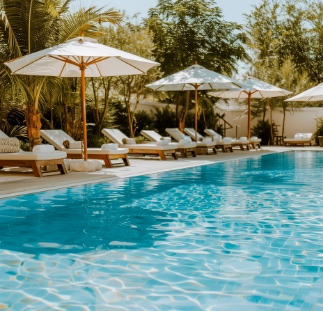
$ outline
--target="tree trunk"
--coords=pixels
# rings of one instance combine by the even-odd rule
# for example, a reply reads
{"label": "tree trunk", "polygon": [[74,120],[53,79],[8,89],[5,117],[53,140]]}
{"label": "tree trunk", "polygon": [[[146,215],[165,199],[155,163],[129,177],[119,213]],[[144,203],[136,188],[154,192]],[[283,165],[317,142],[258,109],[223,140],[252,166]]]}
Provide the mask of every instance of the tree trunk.
{"label": "tree trunk", "polygon": [[26,122],[29,140],[30,145],[30,149],[31,151],[34,146],[41,144],[42,138],[41,140],[40,134],[41,124],[41,114],[39,111],[35,112],[31,109],[27,108],[25,114],[26,112]]}
{"label": "tree trunk", "polygon": [[285,125],[286,111],[287,110],[283,109],[283,115],[282,130],[282,135],[284,138],[284,131]]}
{"label": "tree trunk", "polygon": [[190,91],[187,91],[186,94],[186,99],[185,106],[180,112],[178,116],[179,128],[181,132],[184,132],[185,126],[185,122],[188,110],[189,103],[190,97]]}
{"label": "tree trunk", "polygon": [[64,101],[64,105],[65,123],[65,130],[67,134],[73,137],[73,118],[72,118],[68,108],[68,103]]}
{"label": "tree trunk", "polygon": [[130,103],[127,103],[127,113],[129,128],[129,133],[131,138],[135,137],[134,136],[133,122],[132,113],[130,109]]}
{"label": "tree trunk", "polygon": [[179,119],[179,130],[182,132],[184,132],[185,126],[185,117],[186,115],[183,110],[180,112]]}
{"label": "tree trunk", "polygon": [[269,101],[267,97],[266,102],[268,107],[270,112],[269,111],[270,115],[270,144],[273,145],[274,143],[273,132],[273,128],[272,113],[272,109],[269,102]]}

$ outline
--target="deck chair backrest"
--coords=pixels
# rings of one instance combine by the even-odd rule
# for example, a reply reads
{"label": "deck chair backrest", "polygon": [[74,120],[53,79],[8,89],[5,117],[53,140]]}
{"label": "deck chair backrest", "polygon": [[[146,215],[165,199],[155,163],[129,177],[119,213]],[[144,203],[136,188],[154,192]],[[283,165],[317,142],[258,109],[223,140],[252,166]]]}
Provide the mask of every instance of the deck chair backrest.
{"label": "deck chair backrest", "polygon": [[175,128],[166,128],[166,132],[171,136],[178,142],[182,139],[184,139],[186,135],[182,133],[179,129]]}
{"label": "deck chair backrest", "polygon": [[148,140],[156,142],[161,140],[162,136],[158,133],[153,130],[142,130],[141,133],[141,135],[148,139]]}
{"label": "deck chair backrest", "polygon": [[117,145],[122,146],[124,145],[122,141],[125,137],[126,139],[130,138],[128,137],[118,129],[113,129],[103,128],[101,132],[113,142],[119,144]]}
{"label": "deck chair backrest", "polygon": [[309,140],[311,139],[313,134],[311,133],[296,133],[294,136],[295,139],[302,139]]}
{"label": "deck chair backrest", "polygon": [[204,132],[208,135],[214,137],[222,138],[223,137],[212,129],[205,129]]}
{"label": "deck chair backrest", "polygon": [[63,144],[64,141],[68,140],[71,142],[75,142],[75,140],[70,136],[62,130],[40,130],[41,137],[46,140],[46,141],[52,145],[57,149],[63,151],[61,150],[65,150],[65,148]]}
{"label": "deck chair backrest", "polygon": [[186,134],[190,136],[194,142],[196,137],[198,141],[203,141],[204,139],[204,138],[201,134],[197,132],[192,128],[185,128],[184,131]]}

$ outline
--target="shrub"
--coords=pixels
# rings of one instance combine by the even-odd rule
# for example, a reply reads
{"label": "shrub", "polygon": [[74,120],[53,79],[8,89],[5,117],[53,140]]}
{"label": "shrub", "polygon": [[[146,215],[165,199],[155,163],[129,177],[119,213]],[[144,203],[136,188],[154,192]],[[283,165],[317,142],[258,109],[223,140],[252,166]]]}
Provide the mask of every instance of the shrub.
{"label": "shrub", "polygon": [[251,130],[251,136],[256,136],[259,138],[261,138],[261,144],[264,145],[268,145],[268,144],[270,140],[271,131],[270,128],[270,124],[268,120],[262,121],[264,120],[259,120],[256,126],[254,126]]}

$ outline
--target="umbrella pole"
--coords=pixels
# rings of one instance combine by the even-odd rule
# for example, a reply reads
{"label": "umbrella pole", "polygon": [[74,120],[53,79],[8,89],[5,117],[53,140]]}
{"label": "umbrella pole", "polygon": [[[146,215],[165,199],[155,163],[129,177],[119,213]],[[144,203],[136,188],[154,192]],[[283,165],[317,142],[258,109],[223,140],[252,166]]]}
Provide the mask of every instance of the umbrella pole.
{"label": "umbrella pole", "polygon": [[[81,109],[83,125],[83,135],[84,155],[84,161],[87,161],[88,157],[87,148],[87,135],[86,116],[86,105],[85,86],[85,65],[83,64],[82,65],[80,68],[81,70]],[[82,59],[82,63],[84,62],[83,61]]]}
{"label": "umbrella pole", "polygon": [[251,115],[251,94],[249,91],[248,96],[248,129],[247,127],[248,135],[248,140],[250,140],[250,131]]}
{"label": "umbrella pole", "polygon": [[195,140],[197,143],[197,138],[198,122],[197,118],[198,116],[198,87],[197,85],[193,86],[195,87]]}

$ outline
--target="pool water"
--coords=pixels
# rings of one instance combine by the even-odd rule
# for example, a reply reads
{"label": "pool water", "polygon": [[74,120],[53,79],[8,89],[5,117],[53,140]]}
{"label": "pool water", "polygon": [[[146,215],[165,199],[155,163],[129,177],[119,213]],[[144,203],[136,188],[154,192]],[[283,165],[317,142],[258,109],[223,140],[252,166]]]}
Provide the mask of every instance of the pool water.
{"label": "pool water", "polygon": [[137,177],[22,196],[0,200],[0,310],[93,310],[97,311],[114,310],[249,310],[323,310],[323,153],[302,151],[268,155]]}

